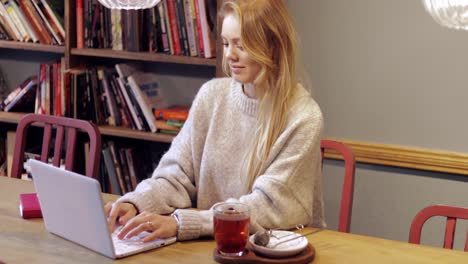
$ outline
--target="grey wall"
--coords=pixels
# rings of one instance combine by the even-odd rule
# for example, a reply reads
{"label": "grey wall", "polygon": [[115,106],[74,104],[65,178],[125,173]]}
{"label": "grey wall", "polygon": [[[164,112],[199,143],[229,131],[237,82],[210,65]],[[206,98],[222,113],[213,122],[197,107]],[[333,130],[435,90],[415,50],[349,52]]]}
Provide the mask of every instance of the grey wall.
{"label": "grey wall", "polygon": [[[311,81],[313,94],[324,113],[326,128],[326,136],[362,141],[463,152],[468,152],[466,141],[468,126],[466,121],[468,90],[468,33],[440,27],[425,11],[420,0],[286,0],[296,21],[296,26],[302,40],[302,58],[306,73]],[[398,240],[407,241],[410,223],[417,211],[430,204],[441,203],[468,207],[468,177],[359,164],[356,173],[356,181],[351,232]],[[327,162],[324,168],[324,178],[327,222],[333,229],[337,225],[342,166],[341,162]],[[440,245],[441,230],[436,229],[440,220],[435,219],[423,231],[423,242],[434,245]],[[463,237],[457,237],[459,244]]]}
{"label": "grey wall", "polygon": [[297,27],[302,39],[302,58],[311,79],[315,94],[325,114],[328,136],[375,142],[463,152],[468,152],[468,144],[458,144],[465,139],[468,132],[468,122],[464,122],[468,107],[466,100],[468,96],[468,53],[466,48],[468,43],[468,32],[456,31],[441,27],[425,11],[421,0],[288,0],[289,5],[297,22]]}

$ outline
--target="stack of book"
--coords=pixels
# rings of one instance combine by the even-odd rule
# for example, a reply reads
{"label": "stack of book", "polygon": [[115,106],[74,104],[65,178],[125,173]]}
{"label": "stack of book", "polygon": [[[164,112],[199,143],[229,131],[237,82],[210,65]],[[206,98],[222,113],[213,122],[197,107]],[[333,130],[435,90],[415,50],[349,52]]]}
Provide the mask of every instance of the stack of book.
{"label": "stack of book", "polygon": [[33,112],[34,108],[34,104],[36,96],[37,85],[38,83],[37,76],[30,76],[9,93],[7,97],[0,104],[0,110],[7,112]]}
{"label": "stack of book", "polygon": [[104,7],[94,0],[76,0],[77,12],[76,18],[77,48],[108,48],[116,50],[159,52],[175,55],[209,58],[215,57],[216,53],[215,37],[216,33],[215,27],[216,23],[216,0],[163,0],[154,8],[142,10],[112,10]]}
{"label": "stack of book", "polygon": [[136,144],[129,145],[122,142],[103,141],[102,155],[99,178],[103,192],[111,193],[121,195],[134,190],[139,182],[151,176],[159,161],[162,156],[167,150],[169,146],[168,144],[162,143],[156,146],[156,148],[148,149],[149,147]]}
{"label": "stack of book", "polygon": [[180,130],[184,124],[188,117],[189,110],[189,106],[173,106],[168,108],[156,109],[154,113],[156,120],[155,125],[158,130],[158,132],[168,134],[177,134]]}
{"label": "stack of book", "polygon": [[64,1],[52,0],[0,0],[0,39],[5,40],[11,40],[25,42],[31,42],[52,45],[64,45],[65,41],[65,32],[63,24],[64,8]]}

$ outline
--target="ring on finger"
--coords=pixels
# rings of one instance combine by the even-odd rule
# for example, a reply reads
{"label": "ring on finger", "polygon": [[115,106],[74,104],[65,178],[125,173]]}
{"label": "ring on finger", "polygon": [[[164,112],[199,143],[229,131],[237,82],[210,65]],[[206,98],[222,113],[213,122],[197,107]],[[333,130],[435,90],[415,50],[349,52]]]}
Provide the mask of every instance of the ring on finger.
{"label": "ring on finger", "polygon": [[153,229],[154,225],[152,221],[147,221],[146,224],[150,229]]}

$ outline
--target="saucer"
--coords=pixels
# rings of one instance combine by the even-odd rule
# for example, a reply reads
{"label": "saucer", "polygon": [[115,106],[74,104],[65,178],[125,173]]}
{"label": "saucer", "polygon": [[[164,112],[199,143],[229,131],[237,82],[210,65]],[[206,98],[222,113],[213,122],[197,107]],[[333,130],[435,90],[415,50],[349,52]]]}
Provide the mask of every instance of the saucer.
{"label": "saucer", "polygon": [[309,242],[305,237],[301,237],[281,244],[273,248],[269,248],[273,245],[282,241],[285,241],[301,235],[294,232],[279,230],[275,230],[271,232],[273,236],[270,239],[268,245],[264,246],[256,245],[254,242],[254,235],[250,235],[249,239],[252,249],[257,253],[270,257],[275,257],[279,258],[292,256],[297,254],[304,250],[307,246]]}

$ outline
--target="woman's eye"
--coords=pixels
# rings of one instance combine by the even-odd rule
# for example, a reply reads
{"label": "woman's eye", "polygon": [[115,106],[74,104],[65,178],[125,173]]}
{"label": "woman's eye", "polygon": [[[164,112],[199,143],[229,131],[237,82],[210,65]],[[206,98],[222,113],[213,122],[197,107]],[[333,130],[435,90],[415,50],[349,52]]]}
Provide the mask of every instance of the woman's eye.
{"label": "woman's eye", "polygon": [[237,46],[238,49],[242,51],[244,50],[243,46]]}
{"label": "woman's eye", "polygon": [[225,47],[228,47],[228,43],[223,43],[221,44]]}

